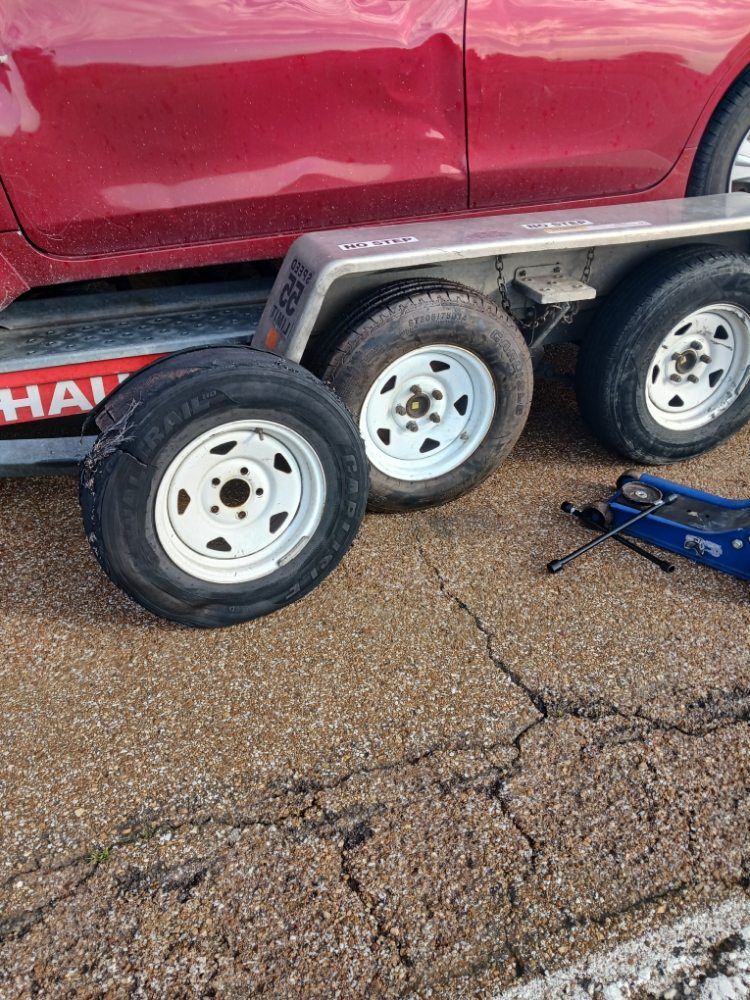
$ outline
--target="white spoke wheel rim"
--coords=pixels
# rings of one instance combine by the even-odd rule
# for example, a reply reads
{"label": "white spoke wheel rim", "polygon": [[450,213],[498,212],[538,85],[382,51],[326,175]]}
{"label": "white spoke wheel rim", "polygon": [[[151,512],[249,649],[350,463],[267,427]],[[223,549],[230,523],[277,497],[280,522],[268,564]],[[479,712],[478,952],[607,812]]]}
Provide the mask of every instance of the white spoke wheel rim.
{"label": "white spoke wheel rim", "polygon": [[702,427],[714,421],[731,406],[746,387],[750,373],[750,314],[738,306],[725,304],[713,304],[693,312],[672,328],[662,340],[647,369],[646,400],[649,414],[661,426],[672,431],[687,431]]}
{"label": "white spoke wheel rim", "polygon": [[168,558],[183,571],[203,581],[221,584],[245,583],[269,575],[300,552],[317,529],[323,513],[326,496],[325,476],[320,460],[309,442],[294,430],[277,422],[261,421],[232,421],[207,431],[185,446],[174,458],[160,481],[155,501],[155,524],[157,536]]}
{"label": "white spoke wheel rim", "polygon": [[748,132],[740,144],[735,154],[730,172],[729,187],[729,191],[739,191],[750,192],[750,132]]}
{"label": "white spoke wheel rim", "polygon": [[496,403],[495,383],[490,369],[472,352],[453,345],[436,344],[415,349],[388,365],[374,381],[363,402],[359,424],[368,459],[375,468],[387,476],[407,481],[422,481],[437,478],[457,468],[475,452],[485,438],[493,419]]}

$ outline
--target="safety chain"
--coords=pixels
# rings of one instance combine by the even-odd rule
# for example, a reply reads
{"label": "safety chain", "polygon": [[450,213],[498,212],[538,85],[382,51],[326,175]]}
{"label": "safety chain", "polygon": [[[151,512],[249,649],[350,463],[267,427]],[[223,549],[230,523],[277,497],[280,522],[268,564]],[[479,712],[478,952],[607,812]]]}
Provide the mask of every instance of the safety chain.
{"label": "safety chain", "polygon": [[545,307],[545,309],[540,313],[537,308],[533,306],[529,308],[528,312],[530,317],[525,326],[525,330],[528,336],[530,346],[534,344],[536,331],[540,328],[544,326],[547,322],[555,313],[560,311],[561,307],[559,304],[552,304]]}
{"label": "safety chain", "polygon": [[[548,306],[541,315],[533,306],[527,309],[527,319],[518,321],[528,341],[529,345],[533,344],[535,332],[555,310],[555,306]],[[495,259],[495,266],[497,274],[497,284],[503,308],[508,315],[512,316],[510,300],[507,289],[507,284],[504,273],[504,264],[502,256],[498,255]]]}
{"label": "safety chain", "polygon": [[587,284],[589,280],[595,255],[595,247],[592,246],[588,248],[586,261],[582,272],[581,281]]}
{"label": "safety chain", "polygon": [[502,255],[497,255],[495,259],[495,267],[497,274],[497,284],[503,308],[508,315],[511,316],[511,305],[507,290],[507,285],[504,274],[504,265]]}
{"label": "safety chain", "polygon": [[[585,262],[580,279],[583,284],[588,284],[591,272],[595,254],[595,247],[592,246],[588,248]],[[561,321],[566,324],[571,324],[574,318],[577,314],[580,308],[580,302],[577,302],[572,305]]]}

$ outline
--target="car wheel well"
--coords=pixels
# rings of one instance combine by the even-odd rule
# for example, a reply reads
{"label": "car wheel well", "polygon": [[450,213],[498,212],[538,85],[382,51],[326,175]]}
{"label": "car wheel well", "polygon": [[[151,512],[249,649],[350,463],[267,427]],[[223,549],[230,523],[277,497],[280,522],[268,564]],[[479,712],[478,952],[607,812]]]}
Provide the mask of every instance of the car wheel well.
{"label": "car wheel well", "polygon": [[728,135],[739,128],[744,113],[748,120],[744,123],[750,128],[750,62],[735,77],[716,103],[698,142],[689,177],[686,192],[688,196],[697,196],[712,193],[719,193],[722,189],[722,177],[726,170],[725,158],[722,154],[726,147]]}

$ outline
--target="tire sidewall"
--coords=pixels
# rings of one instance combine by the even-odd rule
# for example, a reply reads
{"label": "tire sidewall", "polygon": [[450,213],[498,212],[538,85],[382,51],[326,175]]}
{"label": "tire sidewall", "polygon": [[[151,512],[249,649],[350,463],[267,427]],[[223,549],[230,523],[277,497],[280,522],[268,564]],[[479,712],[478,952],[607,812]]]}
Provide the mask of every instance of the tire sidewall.
{"label": "tire sidewall", "polygon": [[[334,567],[348,548],[361,519],[367,494],[367,474],[361,444],[348,420],[332,420],[322,386],[313,392],[308,385],[284,386],[284,409],[279,412],[279,393],[283,380],[264,370],[260,379],[250,367],[232,372],[215,371],[184,379],[159,393],[143,418],[136,418],[128,428],[128,445],[109,454],[96,468],[94,490],[98,525],[107,571],[120,587],[154,613],[191,624],[212,626],[232,623],[277,610],[308,592]],[[324,472],[327,496],[320,522],[310,540],[299,553],[273,573],[257,580],[234,584],[217,584],[192,577],[171,561],[157,536],[154,505],[161,480],[175,456],[205,431],[237,419],[271,420],[286,425],[306,439],[316,452]]]}
{"label": "tire sidewall", "polygon": [[352,350],[334,382],[337,393],[349,409],[358,427],[364,401],[373,384],[389,365],[413,350],[434,345],[451,345],[470,352],[485,364],[492,376],[496,400],[492,422],[484,438],[475,451],[456,468],[440,476],[421,481],[398,479],[382,472],[370,463],[371,494],[391,500],[393,506],[402,509],[425,506],[452,499],[483,479],[513,447],[524,426],[531,402],[531,361],[526,345],[514,324],[503,315],[466,303],[420,300],[401,303],[395,316],[391,312],[368,330],[366,338]]}

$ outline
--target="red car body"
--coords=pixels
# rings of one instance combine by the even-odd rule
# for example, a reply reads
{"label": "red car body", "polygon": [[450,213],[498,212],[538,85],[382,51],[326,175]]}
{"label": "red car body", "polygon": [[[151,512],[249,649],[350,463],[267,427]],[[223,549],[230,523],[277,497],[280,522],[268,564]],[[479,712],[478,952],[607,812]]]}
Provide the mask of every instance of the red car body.
{"label": "red car body", "polygon": [[0,174],[7,199],[0,194],[0,306],[31,286],[84,278],[280,256],[301,230],[526,207],[674,197],[684,194],[694,152],[711,114],[731,84],[750,63],[750,9],[744,0],[67,0],[3,0],[0,16]]}

